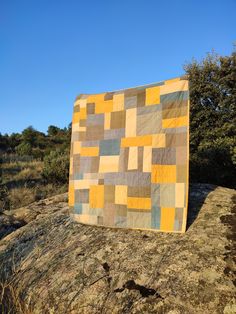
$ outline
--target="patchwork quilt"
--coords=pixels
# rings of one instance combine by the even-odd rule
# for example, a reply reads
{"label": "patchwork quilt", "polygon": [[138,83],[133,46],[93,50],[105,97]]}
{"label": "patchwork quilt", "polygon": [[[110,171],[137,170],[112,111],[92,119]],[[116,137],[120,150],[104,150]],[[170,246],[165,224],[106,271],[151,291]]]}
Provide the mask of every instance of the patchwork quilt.
{"label": "patchwork quilt", "polygon": [[189,97],[188,80],[181,77],[148,85],[118,91],[95,94],[82,94],[78,96],[74,104],[74,111],[73,115],[70,162],[69,201],[70,213],[75,220],[81,223],[114,227],[148,229],[170,232],[185,232],[186,226],[188,195],[189,134]]}

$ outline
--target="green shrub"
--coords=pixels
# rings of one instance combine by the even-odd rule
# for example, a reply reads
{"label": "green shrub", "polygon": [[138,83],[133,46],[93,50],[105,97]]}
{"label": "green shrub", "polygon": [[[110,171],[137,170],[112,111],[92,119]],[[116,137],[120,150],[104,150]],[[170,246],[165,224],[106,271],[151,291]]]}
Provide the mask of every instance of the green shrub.
{"label": "green shrub", "polygon": [[2,186],[0,186],[0,213],[4,211],[4,210],[8,210],[10,209],[9,192],[7,188],[8,187]]}
{"label": "green shrub", "polygon": [[32,148],[30,144],[26,142],[23,142],[19,144],[16,148],[17,155],[18,153],[21,156],[27,155],[31,155],[32,151]]}
{"label": "green shrub", "polygon": [[44,162],[42,174],[43,179],[48,183],[61,184],[67,183],[68,182],[69,170],[69,154],[68,150],[64,151],[57,150],[55,151],[51,151],[50,154],[44,157]]}

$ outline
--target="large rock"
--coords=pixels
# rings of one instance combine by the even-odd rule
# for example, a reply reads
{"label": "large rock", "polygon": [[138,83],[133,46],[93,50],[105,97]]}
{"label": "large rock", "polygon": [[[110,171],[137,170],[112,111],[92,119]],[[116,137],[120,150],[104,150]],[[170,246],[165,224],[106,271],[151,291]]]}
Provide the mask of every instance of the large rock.
{"label": "large rock", "polygon": [[84,225],[73,222],[67,213],[68,209],[65,195],[55,199],[45,200],[11,213],[17,219],[24,220],[27,224],[3,238],[0,243],[0,278],[2,283],[3,313],[82,313],[167,313],[171,314],[194,313],[236,313],[236,307],[234,303],[235,289],[233,283],[234,279],[233,244],[235,218],[232,215],[234,208],[235,190],[207,185],[196,184],[191,187],[188,229],[185,234],[175,234],[133,230],[117,229]]}

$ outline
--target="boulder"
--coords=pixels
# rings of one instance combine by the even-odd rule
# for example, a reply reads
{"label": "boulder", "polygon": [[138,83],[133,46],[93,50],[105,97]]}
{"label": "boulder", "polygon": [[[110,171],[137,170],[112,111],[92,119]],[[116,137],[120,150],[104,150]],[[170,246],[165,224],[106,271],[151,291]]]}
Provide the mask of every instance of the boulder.
{"label": "boulder", "polygon": [[236,312],[234,278],[235,265],[233,259],[235,251],[233,240],[235,236],[235,190],[204,184],[193,184],[190,189],[188,223],[187,231],[183,234],[161,233],[151,231],[109,228],[85,225],[73,222],[68,213],[66,194],[35,203],[7,214],[15,219],[23,220],[25,224],[13,232],[5,236],[0,242],[0,276],[3,313],[108,313],[166,313],[173,314],[222,313],[227,314]]}

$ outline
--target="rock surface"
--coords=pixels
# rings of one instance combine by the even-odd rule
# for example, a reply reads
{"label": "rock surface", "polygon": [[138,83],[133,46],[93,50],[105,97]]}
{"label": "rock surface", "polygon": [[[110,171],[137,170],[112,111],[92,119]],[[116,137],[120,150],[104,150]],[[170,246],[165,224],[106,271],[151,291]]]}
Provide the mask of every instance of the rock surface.
{"label": "rock surface", "polygon": [[188,229],[185,234],[160,233],[145,231],[105,228],[74,223],[68,215],[68,208],[66,200],[66,194],[35,203],[5,215],[24,222],[24,226],[4,237],[0,242],[0,274],[2,302],[2,313],[108,313],[166,313],[173,314],[222,313],[227,314],[236,313],[234,279],[235,264],[233,259],[235,251],[233,244],[235,228],[235,190],[203,184],[191,185]]}

